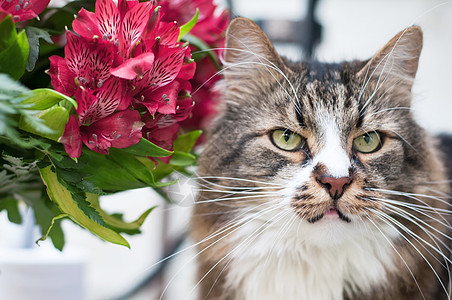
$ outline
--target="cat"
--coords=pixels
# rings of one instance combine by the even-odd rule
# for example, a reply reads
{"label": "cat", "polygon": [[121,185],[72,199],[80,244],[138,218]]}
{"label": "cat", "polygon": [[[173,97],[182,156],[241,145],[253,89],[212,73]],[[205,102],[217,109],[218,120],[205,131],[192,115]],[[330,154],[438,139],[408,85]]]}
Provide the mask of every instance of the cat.
{"label": "cat", "polygon": [[[450,215],[448,170],[437,139],[428,135],[416,122],[410,110],[412,88],[422,47],[423,36],[420,27],[412,26],[400,32],[369,60],[331,64],[314,61],[294,63],[280,57],[267,37],[256,24],[246,18],[235,18],[226,32],[226,50],[224,54],[224,100],[219,115],[211,126],[207,144],[199,159],[200,193],[192,215],[191,235],[197,244],[199,299],[242,300],[404,299],[448,299],[450,291]],[[451,141],[444,139],[443,146],[452,145]]]}

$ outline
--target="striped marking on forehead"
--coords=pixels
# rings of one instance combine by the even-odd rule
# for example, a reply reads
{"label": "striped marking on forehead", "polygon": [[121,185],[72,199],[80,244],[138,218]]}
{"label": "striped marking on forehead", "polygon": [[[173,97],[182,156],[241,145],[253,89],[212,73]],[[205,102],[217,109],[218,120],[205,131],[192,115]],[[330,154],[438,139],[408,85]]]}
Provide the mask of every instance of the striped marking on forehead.
{"label": "striped marking on forehead", "polygon": [[317,81],[326,82],[324,81],[335,83],[340,81],[341,77],[342,65],[338,63],[321,63],[316,61],[312,61],[306,64],[308,68],[307,77],[307,82],[312,82]]}
{"label": "striped marking on forehead", "polygon": [[315,166],[322,164],[328,169],[329,175],[339,178],[349,176],[349,170],[351,167],[351,162],[346,150],[343,147],[340,130],[336,123],[330,118],[321,123],[321,144],[323,145],[320,151],[314,157],[313,161]]}

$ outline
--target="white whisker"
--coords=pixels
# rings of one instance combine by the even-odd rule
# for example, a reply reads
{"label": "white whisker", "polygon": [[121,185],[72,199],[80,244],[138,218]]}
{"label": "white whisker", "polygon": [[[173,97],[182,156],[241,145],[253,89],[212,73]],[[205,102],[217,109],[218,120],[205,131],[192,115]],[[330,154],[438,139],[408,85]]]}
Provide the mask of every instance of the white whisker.
{"label": "white whisker", "polygon": [[376,229],[381,233],[383,237],[388,243],[395,252],[396,253],[407,268],[407,269],[414,281],[423,299],[426,300],[421,288],[411,269],[406,261],[402,256],[398,250],[396,248],[393,243],[383,232],[374,221],[371,220],[373,219],[367,218],[368,221],[372,224],[373,224]]}

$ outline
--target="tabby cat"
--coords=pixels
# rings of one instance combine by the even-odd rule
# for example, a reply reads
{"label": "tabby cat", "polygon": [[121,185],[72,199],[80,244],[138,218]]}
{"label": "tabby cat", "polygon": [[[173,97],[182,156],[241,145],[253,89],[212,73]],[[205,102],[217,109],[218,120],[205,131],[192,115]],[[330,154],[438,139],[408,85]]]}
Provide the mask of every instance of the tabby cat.
{"label": "tabby cat", "polygon": [[209,141],[200,158],[199,173],[202,191],[194,208],[191,233],[198,246],[199,299],[241,300],[406,299],[449,299],[450,225],[449,183],[438,140],[430,136],[416,123],[410,110],[411,92],[422,46],[422,30],[416,26],[408,27],[393,38],[370,60],[328,64],[313,61],[293,63],[281,58],[260,28],[248,19],[236,18],[231,23],[226,35],[224,101],[221,113],[211,127]]}

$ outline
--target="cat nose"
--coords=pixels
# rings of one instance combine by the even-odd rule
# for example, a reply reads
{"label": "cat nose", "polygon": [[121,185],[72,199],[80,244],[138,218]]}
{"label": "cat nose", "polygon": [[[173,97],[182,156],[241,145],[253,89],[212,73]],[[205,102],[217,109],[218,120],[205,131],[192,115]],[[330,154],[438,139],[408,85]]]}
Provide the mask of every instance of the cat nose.
{"label": "cat nose", "polygon": [[327,189],[331,197],[335,200],[339,199],[342,196],[345,189],[351,182],[353,180],[349,177],[343,177],[337,178],[329,175],[325,175],[320,177],[319,182],[323,187]]}

